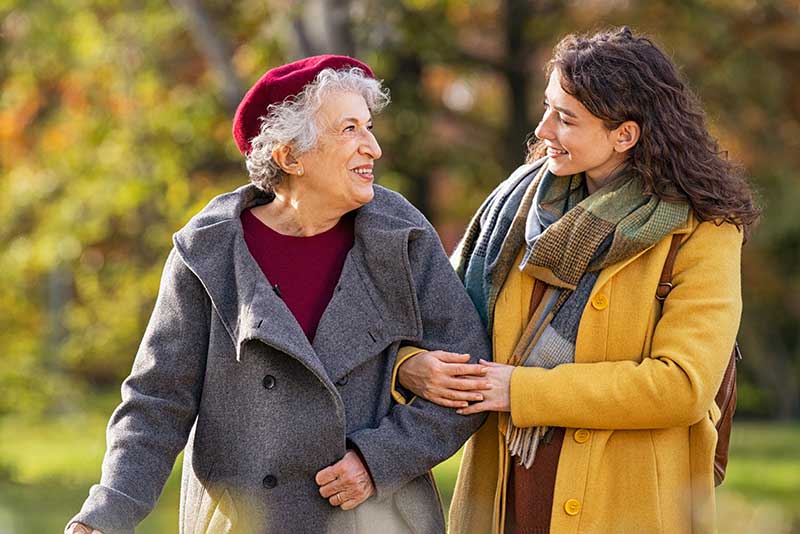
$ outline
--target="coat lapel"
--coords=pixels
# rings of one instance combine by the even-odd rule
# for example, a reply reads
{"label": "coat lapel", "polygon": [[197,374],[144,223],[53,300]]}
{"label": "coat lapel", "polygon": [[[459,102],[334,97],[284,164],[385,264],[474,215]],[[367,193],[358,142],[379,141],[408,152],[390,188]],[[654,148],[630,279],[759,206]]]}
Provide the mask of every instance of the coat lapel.
{"label": "coat lapel", "polygon": [[322,365],[301,328],[283,301],[276,295],[248,249],[243,234],[240,218],[241,210],[270,201],[270,197],[251,184],[215,199],[174,236],[174,243],[184,262],[203,283],[215,309],[233,342],[238,360],[243,358],[243,348],[248,341],[258,340],[300,361],[331,386]]}
{"label": "coat lapel", "polygon": [[258,340],[300,361],[333,389],[332,383],[377,354],[389,344],[400,339],[420,340],[422,331],[408,256],[408,243],[414,233],[424,231],[383,213],[381,197],[386,194],[377,186],[375,199],[358,210],[355,220],[355,244],[348,254],[338,284],[318,326],[313,347],[286,305],[273,291],[268,281],[247,248],[239,216],[244,209],[270,201],[270,196],[250,184],[216,198],[174,236],[174,243],[182,259],[201,281],[236,348],[237,360],[243,357],[243,348],[248,341]]}
{"label": "coat lapel", "polygon": [[358,366],[377,355],[392,342],[400,340],[420,341],[422,332],[415,296],[415,288],[408,258],[408,244],[414,233],[422,230],[389,218],[381,212],[381,191],[376,190],[376,198],[357,212],[355,220],[355,241],[343,267],[339,282],[319,324],[313,344],[314,351],[324,363],[331,380],[337,381]]}

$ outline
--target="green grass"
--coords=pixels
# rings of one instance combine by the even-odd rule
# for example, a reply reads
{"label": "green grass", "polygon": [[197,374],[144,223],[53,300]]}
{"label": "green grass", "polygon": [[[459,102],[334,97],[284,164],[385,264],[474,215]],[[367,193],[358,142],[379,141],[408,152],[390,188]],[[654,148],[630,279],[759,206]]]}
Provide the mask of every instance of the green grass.
{"label": "green grass", "polygon": [[718,515],[720,519],[720,532],[744,532],[779,534],[800,532],[800,425],[796,423],[791,424],[743,422],[736,422],[733,429],[730,458],[725,481],[718,491]]}
{"label": "green grass", "polygon": [[[65,418],[34,422],[24,419],[8,417],[0,420],[0,534],[38,534],[46,532],[61,532],[67,520],[77,513],[91,486],[99,479],[101,462],[105,448],[105,427],[110,409],[103,415],[76,415]],[[180,456],[156,508],[137,529],[138,534],[161,534],[177,531],[177,514],[179,503],[180,477]]]}
{"label": "green grass", "polygon": [[[0,420],[0,534],[29,534],[60,531],[67,520],[78,510],[90,487],[99,477],[99,469],[105,445],[104,434],[106,415],[83,415],[37,422],[9,417]],[[718,493],[720,533],[800,534],[800,424],[751,423],[737,422],[734,429],[727,479]],[[177,517],[179,497],[179,463],[177,463],[156,508],[136,531],[141,534],[159,534],[177,531]],[[449,506],[459,461],[458,454],[434,470],[444,503]]]}

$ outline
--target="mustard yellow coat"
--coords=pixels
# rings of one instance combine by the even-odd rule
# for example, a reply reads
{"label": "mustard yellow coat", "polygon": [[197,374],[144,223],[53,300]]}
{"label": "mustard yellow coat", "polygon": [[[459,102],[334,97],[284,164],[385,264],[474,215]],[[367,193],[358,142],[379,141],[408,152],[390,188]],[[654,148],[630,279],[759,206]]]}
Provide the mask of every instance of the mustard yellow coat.
{"label": "mustard yellow coat", "polygon": [[[719,410],[713,400],[723,377],[739,325],[741,308],[740,259],[742,235],[732,224],[718,225],[692,220],[674,233],[686,234],[674,265],[673,289],[663,307],[653,298],[671,240],[669,236],[637,256],[605,268],[600,274],[581,319],[576,344],[575,362],[552,369],[516,368],[511,379],[511,418],[518,427],[547,425],[567,427],[558,466],[551,522],[551,533],[706,533],[715,531],[713,459]],[[503,533],[506,483],[510,461],[503,436],[507,415],[494,413],[466,445],[450,511],[450,533]],[[527,321],[533,279],[513,268],[501,291],[495,308],[493,340],[495,361],[506,362]]]}

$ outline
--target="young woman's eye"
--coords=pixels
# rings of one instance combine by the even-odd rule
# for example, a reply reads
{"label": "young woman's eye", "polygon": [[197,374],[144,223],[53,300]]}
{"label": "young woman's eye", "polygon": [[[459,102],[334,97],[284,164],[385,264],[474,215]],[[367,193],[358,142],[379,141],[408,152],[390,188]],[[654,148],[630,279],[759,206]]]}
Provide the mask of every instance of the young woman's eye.
{"label": "young woman's eye", "polygon": [[569,126],[573,124],[573,123],[566,121],[560,114],[558,117],[560,122],[565,125]]}

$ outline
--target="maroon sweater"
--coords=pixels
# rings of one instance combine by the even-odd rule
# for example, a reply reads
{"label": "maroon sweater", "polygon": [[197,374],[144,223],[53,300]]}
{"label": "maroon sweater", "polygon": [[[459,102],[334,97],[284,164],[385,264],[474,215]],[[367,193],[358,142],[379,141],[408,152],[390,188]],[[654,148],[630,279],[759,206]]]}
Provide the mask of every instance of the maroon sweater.
{"label": "maroon sweater", "polygon": [[310,341],[313,341],[319,322],[330,300],[341,273],[345,259],[354,242],[354,217],[352,213],[345,215],[331,230],[309,237],[302,237],[282,235],[265,225],[249,210],[244,210],[241,215],[244,237],[249,250],[274,290],[282,298]]}

